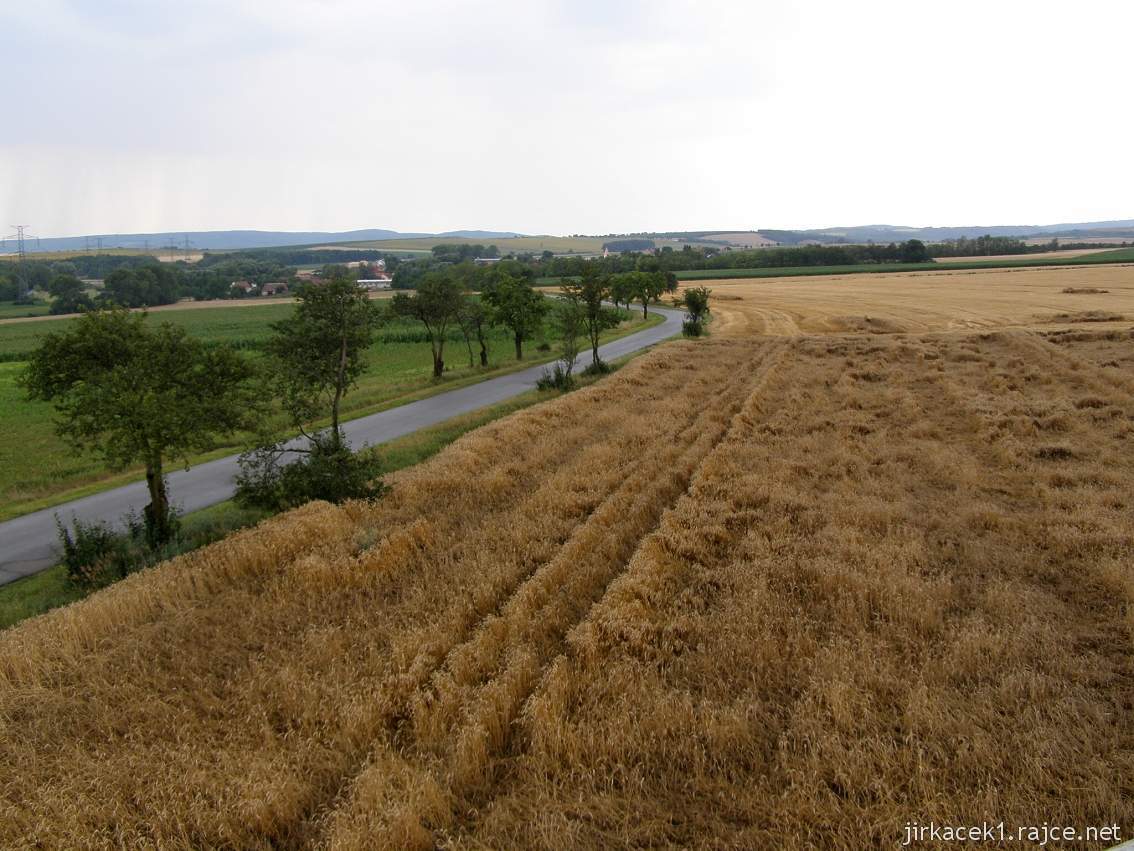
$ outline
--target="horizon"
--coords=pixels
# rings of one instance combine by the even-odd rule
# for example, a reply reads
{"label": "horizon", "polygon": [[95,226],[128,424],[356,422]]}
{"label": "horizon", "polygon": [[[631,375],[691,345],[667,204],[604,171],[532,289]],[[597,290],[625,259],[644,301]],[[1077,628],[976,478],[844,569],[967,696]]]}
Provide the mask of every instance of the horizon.
{"label": "horizon", "polygon": [[[618,236],[647,235],[663,233],[701,233],[705,234],[748,233],[775,230],[802,232],[865,228],[908,229],[914,231],[937,229],[1026,228],[1040,229],[1061,226],[1076,228],[1134,222],[1133,217],[1086,221],[1063,220],[1041,223],[1006,222],[995,224],[938,224],[916,225],[877,222],[820,226],[809,228],[772,227],[750,228],[715,228],[661,229],[650,231],[633,231],[629,230],[588,233],[581,231],[551,233],[506,228],[464,227],[430,233],[379,226],[338,229],[315,228],[302,230],[253,227],[219,228],[189,228],[154,231],[98,231],[64,234],[39,234],[28,236],[27,240],[66,240],[100,238],[158,237],[179,234],[253,234],[294,235],[316,234],[339,235],[378,231],[390,231],[390,240],[419,238],[426,239],[439,237],[501,239],[510,238],[499,234],[508,234],[523,237],[546,237],[564,238],[574,236],[598,238]],[[15,235],[2,238],[4,243],[15,241]]]}

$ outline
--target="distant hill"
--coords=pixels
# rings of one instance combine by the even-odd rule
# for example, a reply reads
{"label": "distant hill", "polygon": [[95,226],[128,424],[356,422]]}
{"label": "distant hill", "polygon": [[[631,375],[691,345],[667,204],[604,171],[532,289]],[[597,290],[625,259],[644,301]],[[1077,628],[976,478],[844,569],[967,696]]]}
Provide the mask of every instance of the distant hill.
{"label": "distant hill", "polygon": [[[570,250],[597,250],[601,240],[637,238],[682,242],[707,247],[749,248],[774,245],[871,243],[886,243],[917,239],[927,242],[979,237],[985,235],[1021,238],[1059,238],[1065,241],[1090,241],[1094,239],[1134,239],[1134,219],[1080,223],[938,227],[914,227],[883,224],[799,230],[761,229],[748,231],[732,230],[609,234],[599,237],[528,237],[521,233],[480,230],[458,230],[435,234],[376,229],[364,229],[338,232],[241,230],[108,234],[44,238],[28,242],[28,252],[49,252],[93,250],[119,248],[157,252],[174,244],[183,250],[187,244],[192,251],[307,246],[344,243],[369,244],[408,239],[437,240],[447,238],[481,240],[524,239],[535,243],[510,245],[511,250],[563,249],[558,243],[572,240],[581,244]],[[15,246],[10,239],[0,253],[11,252]]]}
{"label": "distant hill", "polygon": [[30,252],[50,252],[95,249],[101,243],[102,249],[118,248],[158,250],[173,244],[183,249],[187,240],[191,249],[203,250],[244,249],[362,241],[425,237],[456,237],[486,239],[520,236],[516,233],[476,230],[449,231],[441,234],[407,233],[384,229],[365,229],[341,232],[300,232],[245,230],[169,232],[122,234],[95,234],[72,237],[52,237],[29,241],[27,247]]}
{"label": "distant hill", "polygon": [[1088,240],[1092,237],[1134,237],[1134,219],[1084,223],[1066,223],[1047,225],[1010,225],[943,227],[916,227],[885,225],[873,225],[790,231],[778,230],[759,230],[760,234],[784,244],[796,244],[806,242],[841,243],[886,243],[917,239],[928,242],[980,237],[985,235],[1022,238],[1029,237],[1070,237]]}

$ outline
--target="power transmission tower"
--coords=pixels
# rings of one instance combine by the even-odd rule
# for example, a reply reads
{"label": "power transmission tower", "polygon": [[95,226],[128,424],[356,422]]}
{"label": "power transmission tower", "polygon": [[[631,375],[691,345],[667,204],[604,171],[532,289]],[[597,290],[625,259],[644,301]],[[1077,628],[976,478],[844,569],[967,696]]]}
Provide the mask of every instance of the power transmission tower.
{"label": "power transmission tower", "polygon": [[38,247],[38,238],[26,233],[27,225],[11,225],[14,230],[14,234],[10,235],[9,239],[15,238],[17,242],[17,271],[18,293],[20,301],[24,299],[28,291],[26,279],[26,238],[36,238]]}

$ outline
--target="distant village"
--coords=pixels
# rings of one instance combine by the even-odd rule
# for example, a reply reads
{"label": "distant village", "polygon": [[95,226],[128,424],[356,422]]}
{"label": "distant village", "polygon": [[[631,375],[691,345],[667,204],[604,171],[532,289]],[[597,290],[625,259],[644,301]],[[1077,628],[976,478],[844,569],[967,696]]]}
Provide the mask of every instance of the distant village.
{"label": "distant village", "polygon": [[[355,261],[344,264],[348,269],[357,270],[357,283],[360,288],[369,291],[391,290],[393,283],[393,277],[386,269],[386,263],[383,258],[373,262],[365,261]],[[235,280],[230,285],[230,289],[235,297],[269,297],[287,295],[290,291],[289,284],[283,281],[269,282],[259,285],[249,280]],[[317,270],[299,270],[294,277],[297,284],[305,283],[318,284],[323,280]]]}

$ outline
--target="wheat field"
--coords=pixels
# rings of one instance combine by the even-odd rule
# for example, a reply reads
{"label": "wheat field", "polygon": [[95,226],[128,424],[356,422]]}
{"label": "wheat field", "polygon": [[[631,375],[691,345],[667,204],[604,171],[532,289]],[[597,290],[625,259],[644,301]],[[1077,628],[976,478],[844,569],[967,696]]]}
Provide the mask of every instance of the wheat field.
{"label": "wheat field", "polygon": [[395,476],[389,496],[374,504],[309,505],[0,634],[0,848],[314,848],[815,847],[852,849],[898,842],[909,819],[1134,825],[1134,583],[1130,511],[1134,472],[1134,355],[1129,329],[720,338],[664,345],[606,381],[471,432],[432,460]]}
{"label": "wheat field", "polygon": [[790,335],[847,332],[885,333],[1027,327],[1076,324],[1095,312],[1111,317],[1112,327],[1127,327],[1134,322],[1134,264],[1090,266],[940,271],[757,279],[699,280],[688,285],[707,286],[713,291],[714,334],[732,336],[759,334]]}

